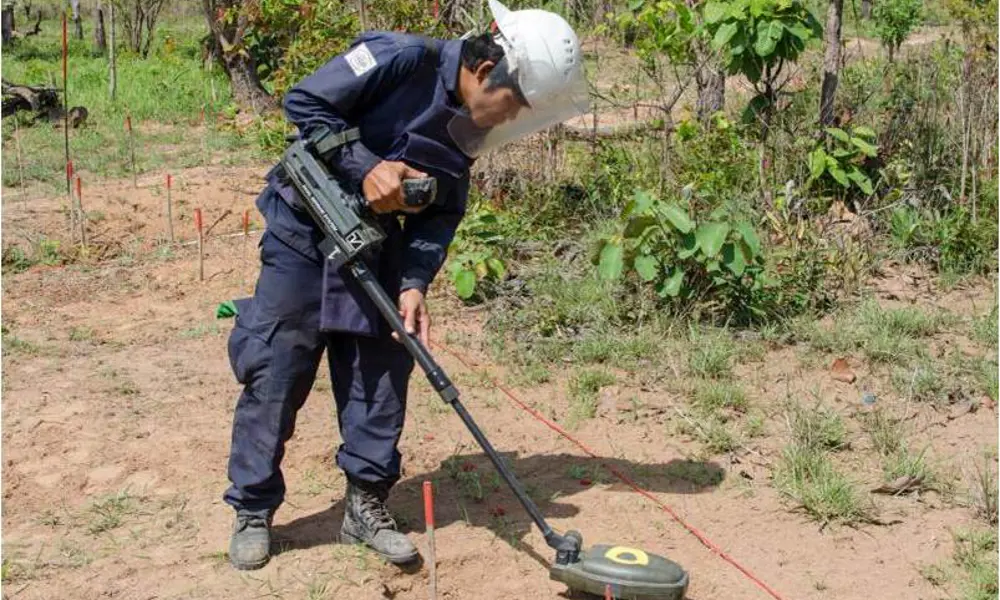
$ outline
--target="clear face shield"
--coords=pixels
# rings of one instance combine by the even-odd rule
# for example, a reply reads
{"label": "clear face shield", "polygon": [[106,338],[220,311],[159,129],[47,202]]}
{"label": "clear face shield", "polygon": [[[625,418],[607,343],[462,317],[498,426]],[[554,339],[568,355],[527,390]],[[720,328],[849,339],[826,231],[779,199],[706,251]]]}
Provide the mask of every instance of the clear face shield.
{"label": "clear face shield", "polygon": [[469,157],[474,158],[508,143],[525,137],[587,112],[589,108],[589,95],[586,80],[579,64],[560,72],[550,61],[529,59],[525,51],[500,41],[506,48],[505,57],[492,70],[487,81],[487,90],[498,87],[512,89],[522,105],[514,118],[492,127],[483,127],[476,125],[467,109],[455,116],[448,125],[449,134],[460,150]]}

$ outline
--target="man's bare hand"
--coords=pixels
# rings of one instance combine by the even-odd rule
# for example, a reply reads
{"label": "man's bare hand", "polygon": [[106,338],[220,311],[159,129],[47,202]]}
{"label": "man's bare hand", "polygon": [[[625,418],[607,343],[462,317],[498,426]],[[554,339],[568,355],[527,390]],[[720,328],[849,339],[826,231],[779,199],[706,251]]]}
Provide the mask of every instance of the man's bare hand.
{"label": "man's bare hand", "polygon": [[394,211],[419,212],[420,208],[409,207],[405,205],[402,184],[403,179],[416,179],[428,177],[425,173],[418,171],[401,162],[391,161],[381,161],[366,176],[362,183],[363,193],[371,208],[376,213],[389,213]]}
{"label": "man's bare hand", "polygon": [[[419,289],[410,289],[401,293],[399,297],[399,310],[405,326],[407,333],[412,334],[417,333],[420,340],[425,346],[429,346],[430,322],[430,317],[423,294]],[[398,336],[393,332],[393,338],[399,341]]]}

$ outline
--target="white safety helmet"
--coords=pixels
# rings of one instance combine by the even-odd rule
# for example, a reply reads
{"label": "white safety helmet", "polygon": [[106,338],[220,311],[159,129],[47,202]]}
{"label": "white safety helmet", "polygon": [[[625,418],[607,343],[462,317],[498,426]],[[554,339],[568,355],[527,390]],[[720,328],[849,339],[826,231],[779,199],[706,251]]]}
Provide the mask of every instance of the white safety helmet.
{"label": "white safety helmet", "polygon": [[577,35],[562,17],[552,12],[535,9],[511,11],[497,0],[489,0],[489,5],[499,31],[494,40],[505,50],[505,58],[492,69],[502,78],[512,81],[527,105],[519,111],[516,118],[495,127],[486,129],[476,126],[466,113],[458,116],[448,125],[451,137],[467,156],[476,157],[488,151],[586,112],[590,105],[581,49]]}

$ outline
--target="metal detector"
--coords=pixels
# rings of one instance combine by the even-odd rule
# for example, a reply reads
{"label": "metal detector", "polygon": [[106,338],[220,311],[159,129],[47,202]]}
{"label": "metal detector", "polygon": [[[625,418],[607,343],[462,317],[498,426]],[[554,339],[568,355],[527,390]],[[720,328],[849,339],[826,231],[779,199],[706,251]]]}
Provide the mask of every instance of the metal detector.
{"label": "metal detector", "polygon": [[[451,405],[539,529],[548,545],[556,551],[555,561],[550,568],[551,579],[565,583],[569,588],[603,596],[609,585],[614,598],[679,600],[683,598],[689,582],[688,574],[676,563],[666,558],[638,549],[614,545],[596,545],[586,550],[582,549],[582,535],[575,530],[560,534],[553,530],[507,465],[500,457],[459,400],[459,393],[448,377],[416,335],[408,334],[396,307],[367,266],[365,258],[385,237],[360,195],[347,193],[319,160],[334,147],[356,138],[356,130],[334,135],[325,129],[309,138],[294,141],[285,152],[281,164],[285,173],[299,192],[307,210],[325,235],[321,250],[336,267],[345,266],[375,304],[398,338],[422,369],[433,387],[444,401]],[[435,201],[436,183],[433,178],[407,180],[404,184],[405,203],[410,206],[425,206]]]}

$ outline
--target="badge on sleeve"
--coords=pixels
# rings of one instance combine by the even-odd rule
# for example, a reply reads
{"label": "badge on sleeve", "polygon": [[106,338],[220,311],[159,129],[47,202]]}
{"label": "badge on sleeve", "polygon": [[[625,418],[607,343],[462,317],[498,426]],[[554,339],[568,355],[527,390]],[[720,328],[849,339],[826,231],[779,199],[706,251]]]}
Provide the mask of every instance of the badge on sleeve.
{"label": "badge on sleeve", "polygon": [[346,61],[356,76],[360,76],[375,67],[377,63],[375,58],[365,43],[361,43],[345,55]]}

